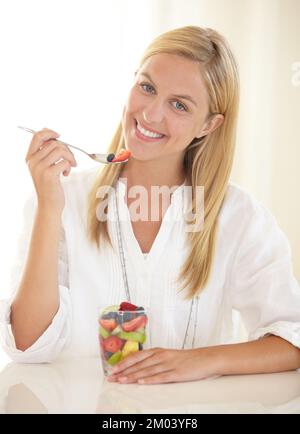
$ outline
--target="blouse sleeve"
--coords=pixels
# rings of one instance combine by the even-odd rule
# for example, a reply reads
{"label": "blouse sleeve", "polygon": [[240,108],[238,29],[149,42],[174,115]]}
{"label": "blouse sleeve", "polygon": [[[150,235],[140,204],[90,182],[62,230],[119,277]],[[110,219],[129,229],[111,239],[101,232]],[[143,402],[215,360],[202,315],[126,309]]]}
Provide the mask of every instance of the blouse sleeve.
{"label": "blouse sleeve", "polygon": [[17,362],[26,363],[38,363],[49,362],[55,359],[61,351],[69,338],[71,326],[71,307],[69,291],[67,253],[63,227],[61,227],[61,234],[59,244],[59,277],[58,275],[60,303],[59,308],[50,325],[45,331],[29,348],[24,351],[18,350],[16,347],[10,324],[11,305],[17,291],[25,265],[30,241],[36,207],[36,197],[35,192],[26,200],[23,211],[23,228],[18,240],[18,250],[16,259],[11,273],[10,298],[0,301],[0,335],[2,347],[11,359]]}
{"label": "blouse sleeve", "polygon": [[255,340],[267,335],[278,335],[300,349],[300,288],[294,276],[289,242],[272,215],[267,209],[261,206],[257,206],[242,234],[232,270],[230,283],[232,307],[240,312],[244,324],[248,333],[249,340]]}

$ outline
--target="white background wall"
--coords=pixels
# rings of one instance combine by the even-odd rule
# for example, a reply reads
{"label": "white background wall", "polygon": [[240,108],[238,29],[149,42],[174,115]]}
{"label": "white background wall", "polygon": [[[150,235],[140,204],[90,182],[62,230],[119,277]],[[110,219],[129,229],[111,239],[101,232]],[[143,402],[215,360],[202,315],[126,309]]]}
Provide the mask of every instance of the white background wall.
{"label": "white background wall", "polygon": [[[239,63],[242,87],[237,150],[232,179],[250,191],[272,211],[291,242],[296,277],[300,280],[300,211],[299,198],[300,172],[298,168],[300,157],[300,75],[291,69],[300,61],[300,0],[139,0],[112,0],[105,2],[93,0],[25,0],[12,0],[0,3],[0,108],[1,130],[0,184],[2,204],[0,218],[0,262],[1,266],[0,299],[9,295],[10,272],[17,250],[17,238],[21,227],[24,199],[33,186],[24,159],[32,136],[16,128],[19,124],[35,129],[46,127],[59,131],[62,140],[84,147],[87,151],[104,153],[119,120],[136,65],[143,50],[153,37],[172,28],[187,25],[196,25],[215,28],[228,39]],[[79,165],[75,170],[81,170],[96,164],[84,156],[75,154]],[[0,367],[7,359],[0,349]]]}

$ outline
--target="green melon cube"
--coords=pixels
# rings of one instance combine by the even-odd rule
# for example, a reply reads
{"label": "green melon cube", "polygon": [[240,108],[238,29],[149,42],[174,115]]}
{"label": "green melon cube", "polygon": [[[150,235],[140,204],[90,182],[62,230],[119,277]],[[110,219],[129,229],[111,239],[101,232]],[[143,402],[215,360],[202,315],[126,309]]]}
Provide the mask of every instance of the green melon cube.
{"label": "green melon cube", "polygon": [[125,332],[123,331],[117,334],[117,335],[120,339],[132,341],[135,341],[143,344],[145,342],[146,338],[145,334],[134,332]]}
{"label": "green melon cube", "polygon": [[119,362],[121,360],[122,354],[121,350],[118,351],[111,356],[107,361],[108,364],[112,366]]}
{"label": "green melon cube", "polygon": [[102,338],[106,339],[109,335],[110,337],[110,334],[107,330],[102,327],[100,327],[99,332],[102,337]]}

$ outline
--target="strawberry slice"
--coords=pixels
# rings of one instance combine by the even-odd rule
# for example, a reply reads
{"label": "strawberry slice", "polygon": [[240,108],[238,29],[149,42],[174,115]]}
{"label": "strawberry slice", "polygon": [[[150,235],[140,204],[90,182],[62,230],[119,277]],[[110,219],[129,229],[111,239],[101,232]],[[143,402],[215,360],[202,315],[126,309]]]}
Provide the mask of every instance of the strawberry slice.
{"label": "strawberry slice", "polygon": [[123,311],[135,311],[137,307],[137,306],[132,304],[128,302],[122,302],[120,305],[120,310]]}
{"label": "strawberry slice", "polygon": [[127,150],[121,150],[115,157],[112,161],[113,162],[118,162],[125,161],[131,156],[131,152]]}
{"label": "strawberry slice", "polygon": [[113,353],[114,353],[120,350],[124,342],[123,340],[116,336],[109,336],[109,337],[103,340],[102,343],[103,349],[108,352]]}
{"label": "strawberry slice", "polygon": [[133,319],[133,320],[123,323],[122,327],[125,332],[130,332],[138,329],[139,328],[144,328],[147,322],[147,317],[145,316],[140,316],[138,317]]}
{"label": "strawberry slice", "polygon": [[113,319],[100,319],[99,322],[100,324],[105,330],[110,331],[114,330],[117,325],[117,322]]}

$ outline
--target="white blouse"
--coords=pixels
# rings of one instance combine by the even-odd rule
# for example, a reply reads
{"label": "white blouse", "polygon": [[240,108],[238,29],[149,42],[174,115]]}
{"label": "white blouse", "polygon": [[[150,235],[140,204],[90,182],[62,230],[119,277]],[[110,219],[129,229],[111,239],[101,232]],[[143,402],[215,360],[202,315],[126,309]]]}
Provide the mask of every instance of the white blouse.
{"label": "white blouse", "polygon": [[[239,311],[250,341],[268,334],[278,335],[300,348],[300,288],[293,274],[290,247],[286,237],[269,211],[240,186],[230,183],[220,212],[214,261],[210,280],[199,296],[198,306],[194,304],[185,348],[200,347],[225,344],[237,342],[233,311]],[[66,201],[62,219],[59,260],[59,275],[60,307],[48,328],[26,352],[16,349],[10,326],[10,306],[19,284],[27,255],[36,205],[35,192],[27,201],[24,208],[24,225],[20,240],[18,259],[12,273],[11,298],[1,301],[0,312],[1,344],[12,360],[19,362],[36,363],[81,356],[95,356],[99,355],[97,318],[101,307],[120,303],[126,299],[118,248],[113,196],[108,202],[109,227],[113,248],[107,246],[99,251],[86,237],[87,197],[98,172],[98,167],[89,170],[74,172],[62,180]],[[183,208],[183,186],[177,188],[149,253],[143,254],[133,232],[128,208],[124,200],[125,186],[120,180],[117,185],[118,204],[131,300],[134,304],[148,308],[148,347],[181,348],[183,343],[189,318],[191,302],[184,300],[185,292],[178,292],[176,280],[181,266],[188,253],[188,247],[183,219],[178,218]]]}

